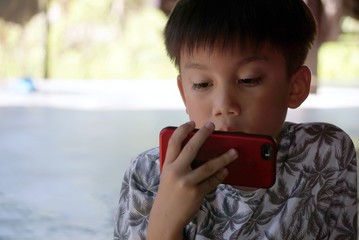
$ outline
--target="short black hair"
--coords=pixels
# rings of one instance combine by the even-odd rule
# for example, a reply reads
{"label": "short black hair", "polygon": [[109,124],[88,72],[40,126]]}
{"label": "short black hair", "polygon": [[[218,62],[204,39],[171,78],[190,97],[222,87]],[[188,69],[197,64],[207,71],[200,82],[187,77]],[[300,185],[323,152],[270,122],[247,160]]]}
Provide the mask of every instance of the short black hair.
{"label": "short black hair", "polygon": [[304,63],[310,48],[316,36],[316,23],[314,18],[306,4],[301,0],[179,0],[172,12],[166,25],[164,33],[166,50],[171,60],[179,67],[180,55],[183,50],[187,50],[190,54],[196,48],[207,47],[212,50],[218,42],[222,44],[224,49],[246,44],[258,46],[268,43],[272,45],[276,48],[283,54],[286,61],[288,74],[292,72]]}

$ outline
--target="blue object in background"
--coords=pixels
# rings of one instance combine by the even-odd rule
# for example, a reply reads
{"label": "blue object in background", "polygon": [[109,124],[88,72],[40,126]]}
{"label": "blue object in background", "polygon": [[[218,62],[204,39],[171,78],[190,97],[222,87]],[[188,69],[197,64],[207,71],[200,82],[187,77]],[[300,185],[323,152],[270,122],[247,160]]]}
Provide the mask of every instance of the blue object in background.
{"label": "blue object in background", "polygon": [[28,93],[35,92],[36,90],[36,88],[32,78],[28,76],[27,76],[20,78],[15,87],[16,91],[20,92],[21,93]]}

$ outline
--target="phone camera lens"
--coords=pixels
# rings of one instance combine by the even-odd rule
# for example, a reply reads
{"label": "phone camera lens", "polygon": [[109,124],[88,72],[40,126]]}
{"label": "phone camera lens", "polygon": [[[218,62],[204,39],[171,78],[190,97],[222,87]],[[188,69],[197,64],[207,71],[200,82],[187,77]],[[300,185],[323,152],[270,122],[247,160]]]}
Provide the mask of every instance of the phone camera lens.
{"label": "phone camera lens", "polygon": [[261,156],[264,160],[268,160],[272,158],[273,150],[272,145],[267,143],[265,144],[263,144],[261,148]]}

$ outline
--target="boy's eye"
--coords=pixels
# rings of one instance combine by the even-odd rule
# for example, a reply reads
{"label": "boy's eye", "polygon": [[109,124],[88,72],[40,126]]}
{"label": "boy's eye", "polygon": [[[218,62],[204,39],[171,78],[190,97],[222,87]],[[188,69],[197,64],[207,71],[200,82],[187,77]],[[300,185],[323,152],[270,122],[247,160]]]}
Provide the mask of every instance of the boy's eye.
{"label": "boy's eye", "polygon": [[256,77],[258,78],[245,78],[237,80],[238,85],[239,84],[243,84],[249,86],[255,86],[259,84],[262,80],[262,78],[260,77]]}
{"label": "boy's eye", "polygon": [[202,82],[204,83],[193,83],[192,88],[194,90],[201,90],[207,88],[211,86],[211,83],[207,82]]}

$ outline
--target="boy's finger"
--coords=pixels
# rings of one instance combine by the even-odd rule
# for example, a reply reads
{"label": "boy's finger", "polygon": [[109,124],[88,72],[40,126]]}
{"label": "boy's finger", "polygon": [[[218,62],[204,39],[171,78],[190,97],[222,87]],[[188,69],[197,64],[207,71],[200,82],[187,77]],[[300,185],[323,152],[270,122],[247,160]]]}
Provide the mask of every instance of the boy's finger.
{"label": "boy's finger", "polygon": [[228,170],[227,168],[223,168],[217,172],[209,178],[204,181],[199,185],[200,191],[202,195],[205,195],[214,190],[218,185],[222,183],[225,178],[228,174]]}
{"label": "boy's finger", "polygon": [[193,130],[195,126],[194,122],[191,121],[184,124],[178,127],[173,133],[170,139],[169,138],[168,146],[166,154],[166,159],[164,163],[164,165],[172,163],[177,158],[181,151],[182,147],[182,143],[188,135]]}
{"label": "boy's finger", "polygon": [[181,152],[178,157],[179,161],[175,162],[182,167],[186,167],[186,168],[190,167],[191,164],[195,158],[199,150],[204,143],[211,134],[213,133],[214,129],[214,124],[210,122],[207,122],[203,127],[199,129],[187,143],[183,148]]}
{"label": "boy's finger", "polygon": [[[224,180],[220,178],[219,177],[218,172],[222,169],[223,169],[229,164],[236,159],[237,159],[238,155],[237,151],[235,149],[231,149],[222,155],[214,159],[207,162],[199,167],[195,169],[189,177],[191,182],[192,181],[198,183],[204,183],[209,182],[212,187],[213,183],[212,185],[213,180],[220,180],[220,182],[214,181],[215,186],[222,182]],[[206,180],[211,179],[211,182]]]}

